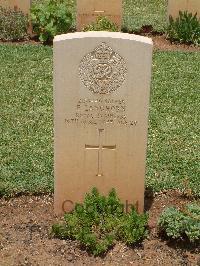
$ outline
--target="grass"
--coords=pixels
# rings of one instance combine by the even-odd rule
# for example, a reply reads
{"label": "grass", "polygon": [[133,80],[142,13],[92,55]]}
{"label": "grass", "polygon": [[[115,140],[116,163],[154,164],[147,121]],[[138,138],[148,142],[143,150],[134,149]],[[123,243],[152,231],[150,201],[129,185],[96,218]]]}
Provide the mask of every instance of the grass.
{"label": "grass", "polygon": [[0,114],[1,132],[0,146],[1,151],[0,156],[1,165],[0,174],[0,194],[14,194],[20,192],[43,192],[52,191],[53,185],[53,171],[52,166],[53,162],[52,139],[52,131],[53,129],[52,116],[53,109],[52,104],[52,49],[48,47],[36,46],[20,46],[0,45],[1,60],[0,65],[0,102],[1,110]]}
{"label": "grass", "polygon": [[[0,158],[1,162],[0,175],[0,194],[8,196],[23,192],[28,193],[53,192],[53,107],[52,84],[52,48],[36,45],[2,45],[0,47],[1,60],[0,65],[0,104],[1,108],[0,117],[1,130],[0,145]],[[200,52],[155,52],[153,62],[152,93],[151,97],[150,120],[149,138],[147,164],[147,186],[152,187],[154,191],[172,188],[183,188],[182,181],[187,178],[195,195],[200,196],[199,167],[198,162],[199,157],[198,148],[199,142],[198,137],[199,133],[198,122],[200,96],[198,92],[200,81],[199,71],[200,67]]]}
{"label": "grass", "polygon": [[[129,31],[135,31],[139,30],[142,26],[148,25],[152,25],[155,31],[162,32],[163,32],[166,25],[167,17],[167,0],[123,0],[123,28],[124,28]],[[75,14],[76,10],[75,5],[76,7],[76,0],[66,0],[73,5],[74,20],[73,24],[75,27],[75,20],[76,16]],[[45,0],[33,0],[33,4],[34,2],[36,3],[44,1]]]}
{"label": "grass", "polygon": [[192,189],[195,195],[200,195],[200,184],[199,143],[199,108],[200,96],[199,92],[200,86],[200,77],[199,73],[200,65],[200,52],[184,52],[157,52],[154,54],[151,98],[150,119],[149,140],[148,151],[147,184],[158,191],[163,189],[174,188],[184,188],[183,182],[188,181],[188,189]]}
{"label": "grass", "polygon": [[149,25],[153,26],[154,31],[163,32],[166,26],[167,18],[167,0],[124,0],[124,4],[123,11],[124,9],[123,23],[123,27],[127,29],[129,31],[135,31],[139,30],[142,26]]}

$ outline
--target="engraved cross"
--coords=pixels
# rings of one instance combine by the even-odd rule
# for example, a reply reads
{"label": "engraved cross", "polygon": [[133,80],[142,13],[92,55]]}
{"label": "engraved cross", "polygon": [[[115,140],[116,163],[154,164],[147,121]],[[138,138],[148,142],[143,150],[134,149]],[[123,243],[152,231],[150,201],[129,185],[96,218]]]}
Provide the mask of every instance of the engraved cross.
{"label": "engraved cross", "polygon": [[102,164],[103,150],[116,150],[116,145],[103,145],[102,142],[102,134],[104,130],[105,129],[101,129],[97,130],[99,131],[99,141],[98,145],[85,145],[86,150],[98,150],[98,163],[97,176],[103,176],[103,166]]}

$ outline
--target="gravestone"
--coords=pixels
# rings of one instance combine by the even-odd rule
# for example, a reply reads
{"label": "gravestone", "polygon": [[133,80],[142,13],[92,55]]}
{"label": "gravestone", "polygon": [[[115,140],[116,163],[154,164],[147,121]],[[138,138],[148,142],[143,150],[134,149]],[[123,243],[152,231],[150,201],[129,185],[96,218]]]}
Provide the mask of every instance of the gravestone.
{"label": "gravestone", "polygon": [[193,14],[197,13],[198,17],[200,17],[200,0],[168,0],[168,18],[170,15],[174,18],[177,18],[179,15],[179,11],[188,11],[189,13],[193,13]]}
{"label": "gravestone", "polygon": [[132,204],[136,206],[139,212],[143,212],[144,200],[144,188],[148,119],[148,109],[150,88],[152,57],[152,40],[145,37],[120,33],[100,32],[82,32],[56,36],[54,40],[54,103],[55,153],[55,213],[60,214],[72,210],[75,202],[82,202],[86,193],[90,191],[93,187],[97,187],[100,192],[106,195],[111,189],[115,188],[126,209]]}
{"label": "gravestone", "polygon": [[5,8],[10,8],[17,11],[19,10],[23,12],[24,14],[28,14],[30,13],[31,1],[32,0],[0,0],[0,6],[4,7]]}
{"label": "gravestone", "polygon": [[122,18],[122,0],[100,0],[102,1],[96,0],[77,0],[77,17],[76,24],[77,31],[82,31],[85,26],[92,23],[93,22],[95,22],[98,16],[105,16],[110,20],[116,24],[118,26],[119,30],[121,30]]}

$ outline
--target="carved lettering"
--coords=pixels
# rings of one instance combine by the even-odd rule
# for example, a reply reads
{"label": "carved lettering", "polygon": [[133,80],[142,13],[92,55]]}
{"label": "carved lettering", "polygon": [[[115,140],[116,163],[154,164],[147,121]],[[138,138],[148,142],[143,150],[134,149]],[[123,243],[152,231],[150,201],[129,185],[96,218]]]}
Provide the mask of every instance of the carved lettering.
{"label": "carved lettering", "polygon": [[68,124],[74,123],[92,125],[104,124],[115,125],[133,126],[137,126],[138,122],[139,121],[130,121],[127,119],[126,112],[126,107],[125,100],[103,99],[80,99],[77,104],[76,109],[75,117],[71,119],[65,119],[65,122]]}

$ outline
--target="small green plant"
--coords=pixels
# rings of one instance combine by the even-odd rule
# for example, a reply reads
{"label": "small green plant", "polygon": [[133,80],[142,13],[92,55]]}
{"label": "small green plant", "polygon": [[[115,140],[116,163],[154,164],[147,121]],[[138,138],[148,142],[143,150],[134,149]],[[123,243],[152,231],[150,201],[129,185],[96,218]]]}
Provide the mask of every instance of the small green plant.
{"label": "small green plant", "polygon": [[117,196],[115,190],[112,190],[107,197],[100,195],[97,189],[95,187],[89,195],[87,193],[83,204],[76,204],[75,209],[72,213],[65,214],[64,219],[64,223],[60,224],[56,224],[52,226],[52,231],[54,236],[64,239],[72,239],[77,240],[91,252],[95,255],[100,255],[104,253],[119,240],[131,245],[143,239],[147,234],[147,214],[139,215],[133,207],[130,213],[124,213],[123,206]]}
{"label": "small green plant", "polygon": [[174,207],[170,207],[165,210],[164,211],[161,215],[159,219],[158,225],[159,225],[160,232],[164,232],[167,236],[173,239],[187,239],[191,242],[198,241],[200,241],[200,206],[197,204],[189,204],[180,210]]}
{"label": "small green plant", "polygon": [[106,17],[102,16],[99,16],[96,21],[97,22],[94,22],[84,27],[83,31],[107,31],[114,32],[118,31],[117,26],[116,24],[111,21]]}
{"label": "small green plant", "polygon": [[38,4],[38,3],[34,4],[32,8],[31,9],[31,16],[34,32],[39,35],[39,40],[43,42],[47,42],[52,41],[53,37],[56,35],[62,34],[68,32],[72,24],[72,14],[70,10],[70,5],[68,1],[64,0],[46,0],[43,2]]}
{"label": "small green plant", "polygon": [[172,41],[188,44],[200,45],[200,21],[197,16],[197,14],[193,15],[192,13],[188,13],[187,11],[183,12],[179,11],[179,17],[175,19],[174,20],[172,16],[170,16],[169,20],[169,24],[167,30],[167,37]]}
{"label": "small green plant", "polygon": [[28,37],[27,31],[28,27],[28,17],[24,15],[21,11],[16,11],[9,9],[7,9],[0,7],[0,39],[4,41],[17,41],[21,40],[29,38]]}

